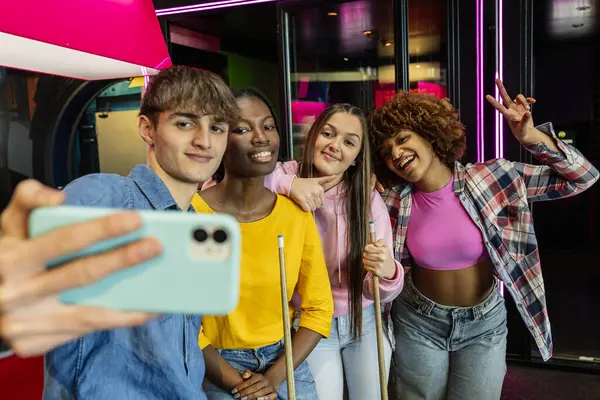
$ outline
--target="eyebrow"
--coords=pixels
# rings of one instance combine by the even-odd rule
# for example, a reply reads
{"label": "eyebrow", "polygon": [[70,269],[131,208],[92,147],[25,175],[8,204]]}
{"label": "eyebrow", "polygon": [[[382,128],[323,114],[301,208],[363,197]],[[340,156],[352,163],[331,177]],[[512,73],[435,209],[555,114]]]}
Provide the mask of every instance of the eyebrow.
{"label": "eyebrow", "polygon": [[[169,120],[172,120],[178,117],[182,117],[197,121],[200,120],[201,116],[197,114],[188,112],[174,112],[169,118]],[[223,117],[218,116],[208,115],[213,117],[213,123],[227,123]]]}
{"label": "eyebrow", "polygon": [[[252,123],[252,121],[248,119],[244,118],[239,118],[238,120],[238,124],[239,122],[243,122],[249,125],[253,124]],[[269,115],[264,117],[259,121],[262,123],[263,123],[269,119],[272,119],[274,122],[274,117],[271,115]]]}
{"label": "eyebrow", "polygon": [[169,121],[178,117],[182,117],[191,119],[196,120],[200,119],[199,115],[194,113],[182,112],[173,112],[169,117]]}
{"label": "eyebrow", "polygon": [[[355,136],[359,141],[361,140],[360,135],[354,132],[347,132],[343,135],[348,135]],[[334,130],[337,134],[339,131],[339,129],[333,125],[329,123],[326,123],[323,127],[327,126]]]}

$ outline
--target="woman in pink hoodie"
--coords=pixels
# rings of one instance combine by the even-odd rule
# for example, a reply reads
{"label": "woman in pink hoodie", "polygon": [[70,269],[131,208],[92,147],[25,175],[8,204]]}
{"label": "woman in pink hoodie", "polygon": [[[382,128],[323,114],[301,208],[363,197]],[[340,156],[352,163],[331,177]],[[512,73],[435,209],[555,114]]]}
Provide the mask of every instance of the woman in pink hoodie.
{"label": "woman in pink hoodie", "polygon": [[[349,104],[335,104],[326,109],[315,121],[308,133],[302,160],[279,163],[274,172],[266,178],[265,185],[276,192],[291,197],[304,209],[313,211],[320,234],[331,283],[335,307],[334,318],[329,338],[321,340],[308,358],[320,398],[330,400],[343,399],[345,383],[348,389],[349,399],[376,399],[380,398],[372,282],[373,274],[379,275],[379,286],[382,303],[390,303],[401,291],[403,284],[403,270],[392,254],[392,228],[387,208],[378,192],[371,189],[371,159],[365,117],[361,110]],[[386,364],[388,372],[393,343],[390,329],[384,339]],[[373,244],[368,243],[368,223],[372,220],[375,224],[377,242]]]}

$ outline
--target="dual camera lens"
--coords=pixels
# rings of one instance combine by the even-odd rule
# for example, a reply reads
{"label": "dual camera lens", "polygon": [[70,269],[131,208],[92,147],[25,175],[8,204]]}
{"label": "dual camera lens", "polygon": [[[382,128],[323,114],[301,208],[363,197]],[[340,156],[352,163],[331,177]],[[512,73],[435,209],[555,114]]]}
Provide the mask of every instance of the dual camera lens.
{"label": "dual camera lens", "polygon": [[[209,235],[204,229],[200,228],[195,230],[193,234],[194,240],[200,243],[204,242],[208,239]],[[218,229],[212,233],[213,240],[217,243],[224,243],[227,239],[227,234],[224,230]]]}

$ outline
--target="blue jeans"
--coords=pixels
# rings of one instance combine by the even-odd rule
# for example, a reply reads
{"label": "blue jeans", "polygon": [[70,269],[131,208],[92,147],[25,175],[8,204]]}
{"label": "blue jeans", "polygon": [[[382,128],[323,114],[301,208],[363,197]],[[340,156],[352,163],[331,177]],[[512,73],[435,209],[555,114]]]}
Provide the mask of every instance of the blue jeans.
{"label": "blue jeans", "polygon": [[497,282],[489,296],[481,303],[469,308],[443,306],[427,298],[416,289],[409,274],[407,275],[403,291],[395,301],[392,312],[397,347],[394,356],[392,370],[394,377],[394,392],[397,400],[425,399],[430,400],[446,399],[451,400],[489,400],[500,399],[502,386],[506,371],[506,342],[507,332],[505,303],[498,291]]}
{"label": "blue jeans", "polygon": [[[284,347],[283,340],[275,344],[255,349],[229,350],[218,350],[221,356],[231,365],[241,373],[246,370],[250,370],[251,372],[264,374],[284,353]],[[314,400],[318,399],[314,380],[306,361],[304,361],[294,371],[294,379],[296,395],[296,400]],[[209,400],[224,400],[235,399],[232,395],[219,388],[205,379],[204,389]],[[287,387],[287,382],[284,381],[282,385],[277,389],[278,400],[288,400]]]}
{"label": "blue jeans", "polygon": [[[323,400],[344,400],[344,380],[348,389],[348,399],[353,400],[373,400],[380,399],[378,357],[374,305],[363,309],[362,330],[361,338],[354,340],[351,335],[350,328],[351,315],[341,316],[333,319],[330,335],[328,339],[322,339],[307,359],[315,380],[319,398]],[[389,376],[389,369],[391,358],[391,346],[388,338],[384,336],[384,350],[386,365],[386,377]]]}

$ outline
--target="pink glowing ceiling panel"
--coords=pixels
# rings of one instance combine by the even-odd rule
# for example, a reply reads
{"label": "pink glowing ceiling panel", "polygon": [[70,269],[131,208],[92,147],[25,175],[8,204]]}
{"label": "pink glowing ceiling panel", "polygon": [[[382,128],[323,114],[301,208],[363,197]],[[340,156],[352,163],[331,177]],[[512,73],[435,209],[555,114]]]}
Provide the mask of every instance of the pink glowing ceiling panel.
{"label": "pink glowing ceiling panel", "polygon": [[158,70],[171,66],[171,60],[151,0],[79,0],[75,1],[53,0],[19,0],[3,2],[0,14],[0,64],[9,67],[84,79],[106,79],[156,74]]}

